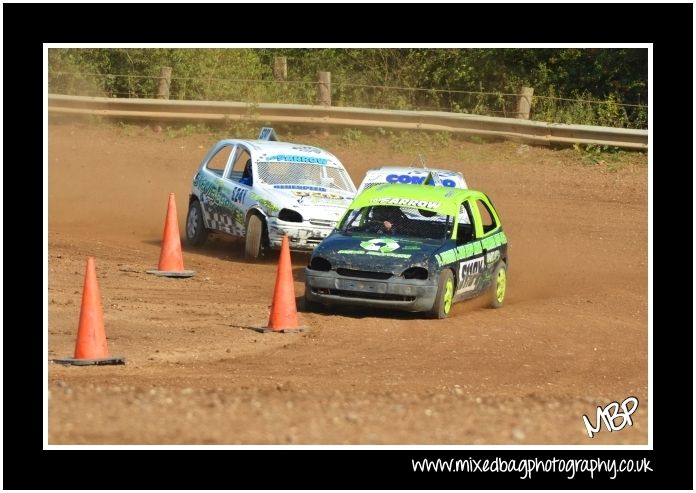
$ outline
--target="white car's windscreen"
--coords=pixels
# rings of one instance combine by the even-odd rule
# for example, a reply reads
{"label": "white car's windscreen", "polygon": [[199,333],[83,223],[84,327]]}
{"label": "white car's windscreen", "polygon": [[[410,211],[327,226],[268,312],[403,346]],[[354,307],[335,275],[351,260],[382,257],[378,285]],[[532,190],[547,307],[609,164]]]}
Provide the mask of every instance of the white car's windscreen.
{"label": "white car's windscreen", "polygon": [[334,189],[354,193],[355,189],[345,170],[341,168],[320,165],[308,163],[286,162],[257,162],[258,171],[257,172],[259,177],[264,183],[272,185],[287,184],[310,185],[324,187],[328,189]]}

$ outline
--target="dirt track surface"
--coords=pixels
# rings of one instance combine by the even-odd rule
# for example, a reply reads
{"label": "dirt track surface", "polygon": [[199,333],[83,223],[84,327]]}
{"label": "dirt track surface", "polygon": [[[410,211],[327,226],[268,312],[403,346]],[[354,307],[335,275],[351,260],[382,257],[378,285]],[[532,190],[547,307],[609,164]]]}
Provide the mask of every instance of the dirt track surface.
{"label": "dirt track surface", "polygon": [[[505,308],[493,311],[475,300],[455,305],[448,320],[426,320],[415,315],[354,309],[328,313],[300,313],[300,320],[310,331],[298,334],[260,334],[244,328],[267,323],[278,255],[252,265],[242,260],[242,243],[222,237],[194,250],[184,245],[185,267],[197,271],[192,279],[162,279],[144,273],[157,266],[168,191],[176,193],[180,229],[183,233],[191,177],[214,138],[204,134],[173,138],[146,128],[65,124],[49,125],[48,187],[48,359],[73,355],[87,255],[95,258],[110,353],[127,357],[126,366],[70,367],[49,363],[49,444],[646,444],[648,427],[647,360],[647,168],[644,155],[632,156],[630,165],[611,170],[605,165],[585,166],[569,151],[529,148],[512,143],[480,144],[457,142],[429,158],[428,165],[462,170],[471,187],[488,192],[498,208],[509,239],[509,290]],[[347,146],[337,139],[304,136],[294,140],[327,147],[343,161],[357,185],[371,166],[413,162],[413,153],[391,151],[385,142]],[[589,440],[581,418],[586,413],[595,423],[595,408],[635,395],[641,401],[632,425],[613,433],[604,428]],[[303,272],[308,256],[293,253],[295,288],[299,306],[304,292]]]}

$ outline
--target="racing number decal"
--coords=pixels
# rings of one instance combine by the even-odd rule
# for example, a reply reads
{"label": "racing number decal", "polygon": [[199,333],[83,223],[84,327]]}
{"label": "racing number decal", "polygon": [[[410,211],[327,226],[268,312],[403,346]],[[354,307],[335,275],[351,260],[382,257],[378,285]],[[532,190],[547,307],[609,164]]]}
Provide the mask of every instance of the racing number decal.
{"label": "racing number decal", "polygon": [[230,198],[231,202],[238,203],[240,204],[243,203],[247,193],[248,193],[248,189],[243,188],[239,187],[235,187],[232,191]]}

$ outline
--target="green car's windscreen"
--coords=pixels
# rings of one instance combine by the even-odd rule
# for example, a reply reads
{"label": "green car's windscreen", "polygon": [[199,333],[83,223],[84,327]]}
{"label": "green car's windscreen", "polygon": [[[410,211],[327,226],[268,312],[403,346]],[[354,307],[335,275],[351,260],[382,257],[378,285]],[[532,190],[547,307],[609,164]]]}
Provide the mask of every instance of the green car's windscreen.
{"label": "green car's windscreen", "polygon": [[345,234],[375,234],[396,236],[415,239],[443,241],[451,237],[453,221],[451,216],[441,214],[432,210],[392,205],[372,205],[349,211],[341,225],[340,231]]}

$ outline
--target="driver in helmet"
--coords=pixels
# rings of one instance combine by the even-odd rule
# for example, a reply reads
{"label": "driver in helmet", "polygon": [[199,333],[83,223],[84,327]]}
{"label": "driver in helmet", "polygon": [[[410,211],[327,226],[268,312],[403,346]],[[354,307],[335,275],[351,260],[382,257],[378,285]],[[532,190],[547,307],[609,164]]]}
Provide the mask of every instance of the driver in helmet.
{"label": "driver in helmet", "polygon": [[403,225],[404,218],[399,208],[394,206],[379,206],[374,208],[373,213],[373,219],[377,222],[378,232],[389,234],[393,234],[399,232],[399,231]]}
{"label": "driver in helmet", "polygon": [[252,166],[252,161],[250,157],[246,162],[244,170],[241,179],[238,181],[242,184],[249,186],[251,186],[253,181]]}

